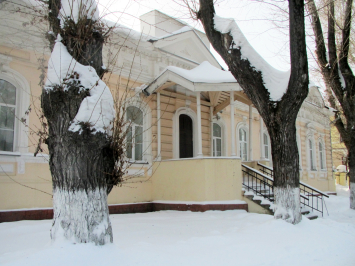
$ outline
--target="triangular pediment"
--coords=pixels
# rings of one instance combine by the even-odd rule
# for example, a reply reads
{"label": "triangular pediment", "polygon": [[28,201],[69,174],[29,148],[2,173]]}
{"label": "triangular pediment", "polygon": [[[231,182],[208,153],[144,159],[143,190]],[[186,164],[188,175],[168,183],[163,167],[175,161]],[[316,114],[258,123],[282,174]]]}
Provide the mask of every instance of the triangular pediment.
{"label": "triangular pediment", "polygon": [[155,47],[162,50],[180,57],[182,57],[195,62],[199,64],[205,61],[207,61],[214,66],[218,68],[222,68],[221,67],[218,62],[211,53],[209,49],[206,45],[198,35],[197,33],[192,30],[160,39],[155,42]]}
{"label": "triangular pediment", "polygon": [[312,104],[322,108],[323,107],[325,106],[324,100],[319,90],[316,86],[312,86],[309,88],[309,92],[308,95],[306,99],[307,102],[312,103]]}

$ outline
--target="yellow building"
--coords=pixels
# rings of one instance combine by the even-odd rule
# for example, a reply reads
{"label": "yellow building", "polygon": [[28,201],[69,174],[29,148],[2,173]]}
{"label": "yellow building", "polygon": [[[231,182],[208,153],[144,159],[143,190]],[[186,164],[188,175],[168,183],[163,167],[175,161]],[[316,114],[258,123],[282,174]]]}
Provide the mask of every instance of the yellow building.
{"label": "yellow building", "polygon": [[[163,208],[161,204],[211,204],[224,206],[230,204],[247,206],[250,211],[266,212],[243,195],[243,164],[257,166],[257,161],[269,167],[272,161],[269,135],[260,116],[229,71],[222,71],[221,67],[210,51],[210,45],[205,34],[161,12],[155,10],[141,16],[143,35],[118,24],[109,43],[104,48],[104,63],[113,73],[103,78],[114,94],[127,95],[127,113],[134,113],[137,120],[133,121],[132,130],[134,140],[127,147],[127,157],[131,159],[132,165],[128,172],[132,178],[120,187],[115,187],[108,197],[109,204],[122,207],[130,204],[155,203],[154,208]],[[37,25],[26,24],[30,15],[8,12],[17,7],[21,0],[16,0],[11,3],[4,2],[0,15],[12,22],[10,27],[0,26],[1,35],[9,38],[0,38],[0,90],[7,93],[6,100],[0,100],[1,113],[0,138],[0,210],[39,208],[50,208],[52,204],[52,187],[46,151],[34,157],[38,136],[34,134],[40,127],[38,108],[41,90],[40,77],[50,55],[43,35],[38,30]],[[299,113],[297,121],[297,135],[299,148],[301,181],[321,191],[335,191],[332,165],[329,111],[316,87],[310,87],[310,92]],[[30,105],[32,110],[27,117],[25,113]],[[28,127],[20,120],[25,116]]]}

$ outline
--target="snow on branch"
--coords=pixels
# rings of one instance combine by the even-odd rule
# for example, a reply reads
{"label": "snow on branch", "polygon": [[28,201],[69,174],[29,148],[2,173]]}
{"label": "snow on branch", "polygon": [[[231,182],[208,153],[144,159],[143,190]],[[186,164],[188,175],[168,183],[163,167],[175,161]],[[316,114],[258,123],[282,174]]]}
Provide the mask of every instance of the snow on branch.
{"label": "snow on branch", "polygon": [[114,103],[112,95],[109,88],[107,86],[99,77],[93,67],[89,66],[85,66],[79,63],[70,55],[62,41],[59,34],[49,60],[48,67],[47,79],[45,83],[45,90],[52,90],[56,88],[60,88],[65,91],[74,85],[82,90],[89,90],[90,96],[86,97],[81,104],[78,112],[70,128],[71,131],[80,131],[83,123],[90,125],[90,128],[96,130],[96,132],[106,132],[110,134],[110,124],[113,120],[115,116]]}
{"label": "snow on branch", "polygon": [[252,46],[248,41],[238,26],[234,19],[228,18],[223,18],[216,15],[214,17],[214,29],[224,34],[228,34],[228,33],[232,36],[233,40],[230,50],[235,49],[239,49],[242,55],[242,59],[248,60],[255,70],[261,72],[265,88],[269,91],[270,95],[270,99],[273,101],[279,101],[287,90],[290,77],[291,70],[286,71],[282,71],[278,70],[273,67],[265,60],[262,57]]}

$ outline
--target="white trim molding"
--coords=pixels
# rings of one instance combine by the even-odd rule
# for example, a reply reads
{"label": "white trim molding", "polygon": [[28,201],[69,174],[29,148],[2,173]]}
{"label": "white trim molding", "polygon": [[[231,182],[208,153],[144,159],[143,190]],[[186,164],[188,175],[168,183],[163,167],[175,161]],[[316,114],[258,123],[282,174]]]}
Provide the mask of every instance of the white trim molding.
{"label": "white trim molding", "polygon": [[[263,157],[265,161],[272,161],[271,148],[271,142],[270,137],[267,130],[265,129],[264,128],[262,135],[262,149],[261,154],[262,152],[262,157]],[[267,147],[268,145],[268,153],[266,157],[265,150],[265,145],[264,136],[266,136],[268,142]]]}
{"label": "white trim molding", "polygon": [[[317,171],[316,148],[317,145],[316,144],[314,136],[316,131],[315,132],[314,126],[311,122],[306,125],[308,129],[307,128],[306,140],[305,138],[306,144],[307,163],[307,167],[308,171],[312,172],[316,172]],[[312,147],[311,148],[310,146],[310,142],[312,143]]]}
{"label": "white trim molding", "polygon": [[[212,127],[214,123],[218,124],[221,128],[221,135],[222,141],[221,152],[221,156],[227,156],[227,133],[226,126],[225,122],[223,118],[216,115],[212,120]],[[212,130],[212,141],[213,139],[213,128]],[[213,146],[213,140],[211,143],[211,146]],[[213,157],[213,152],[212,154]],[[213,151],[213,147],[212,150]]]}
{"label": "white trim molding", "polygon": [[[319,168],[322,171],[327,171],[326,159],[326,155],[325,142],[323,137],[319,137],[317,142],[318,146]],[[322,150],[319,149],[319,144],[323,145],[322,146]],[[323,168],[322,166],[323,163]],[[321,153],[322,151],[322,155]]]}
{"label": "white trim molding", "polygon": [[247,160],[245,161],[248,161],[250,157],[249,156],[249,129],[248,124],[244,122],[241,122],[237,124],[236,129],[236,140],[237,146],[237,155],[243,162],[243,158],[240,157],[240,147],[239,134],[239,130],[242,129],[246,131],[246,140],[247,148],[246,146],[247,156]]}
{"label": "white trim molding", "polygon": [[151,114],[151,110],[147,103],[143,102],[139,97],[132,97],[127,100],[125,106],[127,108],[131,106],[135,107],[139,109],[143,112],[143,162],[148,162],[146,163],[152,164],[152,143],[151,122],[152,121]]}
{"label": "white trim molding", "polygon": [[197,116],[195,112],[191,109],[187,107],[182,107],[178,109],[174,112],[173,119],[173,158],[175,159],[179,159],[179,129],[179,116],[182,114],[188,115],[192,120],[193,124],[193,156],[196,157],[198,153],[198,139]]}

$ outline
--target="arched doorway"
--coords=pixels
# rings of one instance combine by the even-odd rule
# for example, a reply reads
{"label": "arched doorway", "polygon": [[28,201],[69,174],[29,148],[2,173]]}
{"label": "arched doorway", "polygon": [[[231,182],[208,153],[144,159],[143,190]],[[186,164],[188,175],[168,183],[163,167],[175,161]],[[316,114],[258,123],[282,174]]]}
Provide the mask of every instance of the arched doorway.
{"label": "arched doorway", "polygon": [[182,114],[179,117],[179,158],[189,158],[193,157],[193,124],[192,120],[188,115]]}

